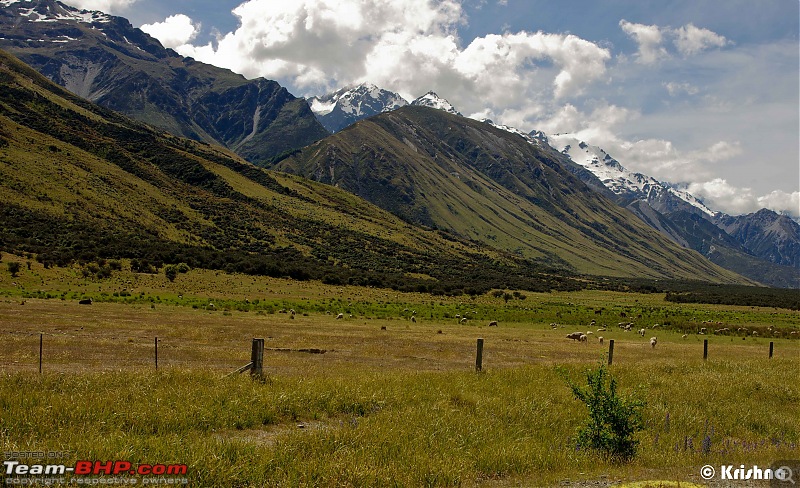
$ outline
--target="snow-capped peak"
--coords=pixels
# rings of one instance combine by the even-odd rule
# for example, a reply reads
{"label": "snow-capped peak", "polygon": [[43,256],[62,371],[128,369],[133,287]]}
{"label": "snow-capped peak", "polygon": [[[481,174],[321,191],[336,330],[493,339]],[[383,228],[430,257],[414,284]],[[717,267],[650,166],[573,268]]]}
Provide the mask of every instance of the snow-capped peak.
{"label": "snow-capped peak", "polygon": [[384,112],[394,110],[409,103],[398,94],[367,83],[362,84],[345,87],[333,93],[319,97],[314,97],[307,100],[312,110],[323,125],[331,132],[336,132],[361,119]]}
{"label": "snow-capped peak", "polygon": [[111,21],[111,16],[99,11],[82,10],[57,2],[41,2],[30,0],[0,0],[0,6],[6,8],[14,5],[19,11],[21,17],[27,17],[30,22],[55,22],[69,20],[90,24],[95,23],[106,23]]}
{"label": "snow-capped peak", "polygon": [[429,92],[413,101],[411,105],[431,107],[436,109],[443,110],[449,113],[461,116],[462,114],[455,109],[447,100],[440,97],[433,91],[429,91]]}
{"label": "snow-capped peak", "polygon": [[586,143],[569,134],[556,134],[547,137],[550,145],[555,149],[567,155],[576,163],[586,168],[601,180],[604,185],[616,194],[651,200],[655,198],[663,198],[664,194],[669,194],[685,202],[711,217],[717,214],[692,195],[669,184],[661,182],[649,176],[639,173],[632,172],[628,170],[601,148]]}
{"label": "snow-capped peak", "polygon": [[539,131],[532,131],[530,134],[513,127],[495,123],[489,119],[481,119],[480,121],[488,124],[498,129],[503,130],[522,137],[528,142],[536,146],[541,147],[544,145],[548,144],[546,135]]}

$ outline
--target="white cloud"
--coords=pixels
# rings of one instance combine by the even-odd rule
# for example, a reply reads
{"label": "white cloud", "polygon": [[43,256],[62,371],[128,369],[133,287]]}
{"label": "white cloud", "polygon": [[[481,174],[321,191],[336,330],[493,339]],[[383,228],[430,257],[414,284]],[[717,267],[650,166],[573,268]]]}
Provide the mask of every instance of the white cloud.
{"label": "white cloud", "polygon": [[263,76],[297,87],[303,94],[310,95],[357,82],[368,81],[412,99],[432,89],[452,102],[465,114],[489,109],[494,114],[519,106],[520,100],[555,99],[578,96],[592,83],[602,78],[611,55],[609,50],[573,35],[523,32],[474,38],[464,49],[455,29],[466,21],[461,6],[457,1],[399,0],[354,1],[310,0],[291,2],[251,0],[233,10],[242,23],[238,29],[218,39],[217,47],[182,45],[175,48],[179,53],[253,77]]}
{"label": "white cloud", "polygon": [[800,217],[800,192],[787,193],[782,191],[775,191],[763,196],[758,196],[749,188],[740,188],[729,184],[725,179],[716,178],[709,181],[693,183],[687,186],[688,191],[702,200],[708,205],[729,214],[737,215],[755,212],[762,208],[767,208],[780,213],[785,213],[795,218]]}
{"label": "white cloud", "polygon": [[138,0],[65,0],[64,3],[85,10],[95,10],[104,12],[110,14],[118,14],[123,12],[130,8]]}
{"label": "white cloud", "polygon": [[700,92],[699,88],[689,83],[683,83],[670,82],[662,84],[667,90],[670,96],[676,97],[683,93],[690,95],[695,95]]}
{"label": "white cloud", "polygon": [[622,19],[619,24],[623,31],[630,37],[636,41],[638,45],[637,60],[642,63],[646,64],[650,64],[668,56],[666,49],[661,46],[663,40],[663,36],[661,28],[655,25],[648,25],[632,23]]}
{"label": "white cloud", "polygon": [[637,42],[638,48],[636,55],[637,62],[644,64],[652,64],[671,56],[663,45],[666,38],[670,38],[680,54],[684,56],[696,55],[701,52],[714,47],[723,47],[730,43],[725,37],[705,28],[698,28],[691,23],[676,29],[654,25],[648,25],[629,22],[623,19],[618,23],[622,30],[631,38]]}
{"label": "white cloud", "polygon": [[182,14],[178,14],[166,18],[164,22],[158,22],[151,24],[144,24],[139,28],[143,31],[158,39],[165,47],[174,49],[187,44],[195,38],[200,29],[200,25],[193,22],[188,16]]}
{"label": "white cloud", "polygon": [[723,47],[729,42],[726,38],[707,29],[697,27],[690,23],[685,26],[679,28],[674,31],[676,38],[674,41],[675,45],[680,53],[686,56],[696,54],[712,47]]}

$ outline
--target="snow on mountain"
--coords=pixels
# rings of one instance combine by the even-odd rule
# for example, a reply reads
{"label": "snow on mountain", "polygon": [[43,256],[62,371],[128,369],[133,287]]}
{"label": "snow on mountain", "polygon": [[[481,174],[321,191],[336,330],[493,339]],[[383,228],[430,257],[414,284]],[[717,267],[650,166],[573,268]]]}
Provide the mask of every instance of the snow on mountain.
{"label": "snow on mountain", "polygon": [[347,87],[325,96],[308,98],[308,103],[320,122],[331,132],[336,132],[361,119],[384,112],[394,110],[409,103],[399,95],[393,92],[385,90],[371,84],[364,83],[359,85]]}
{"label": "snow on mountain", "polygon": [[539,147],[543,147],[548,144],[547,137],[543,132],[537,131],[533,131],[530,133],[526,133],[516,128],[509,126],[495,123],[489,119],[481,119],[481,121],[501,130],[503,130],[522,137],[527,141],[532,144]]}
{"label": "snow on mountain", "polygon": [[443,110],[449,113],[461,116],[462,114],[455,109],[446,99],[440,98],[434,91],[431,91],[411,102],[411,105],[431,107],[436,109]]}
{"label": "snow on mountain", "polygon": [[0,0],[0,6],[7,8],[13,6],[17,8],[21,17],[26,17],[29,21],[36,22],[57,22],[67,20],[73,20],[78,22],[90,24],[97,23],[106,23],[111,21],[111,17],[104,13],[97,11],[82,10],[61,3],[49,4],[31,0]]}
{"label": "snow on mountain", "polygon": [[699,200],[687,192],[643,174],[629,171],[601,148],[586,143],[569,134],[557,134],[548,136],[549,144],[557,150],[567,155],[576,163],[588,169],[600,179],[606,187],[618,195],[648,200],[657,199],[661,200],[670,195],[690,205],[710,217],[714,216],[718,213],[710,209]]}

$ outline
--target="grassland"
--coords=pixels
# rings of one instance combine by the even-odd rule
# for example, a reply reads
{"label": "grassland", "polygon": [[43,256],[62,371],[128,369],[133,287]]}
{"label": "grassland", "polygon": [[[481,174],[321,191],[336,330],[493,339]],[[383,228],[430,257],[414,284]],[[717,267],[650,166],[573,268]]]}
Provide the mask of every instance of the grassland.
{"label": "grassland", "polygon": [[[706,464],[757,464],[764,467],[779,459],[797,459],[800,439],[800,342],[789,337],[800,321],[799,312],[780,309],[667,303],[663,294],[628,294],[592,291],[528,295],[508,300],[492,295],[452,298],[193,270],[170,282],[163,276],[120,271],[103,280],[84,278],[79,267],[50,269],[4,253],[2,260],[23,262],[16,278],[0,267],[0,439],[3,451],[66,451],[66,465],[80,459],[187,464],[190,486],[557,486],[566,483],[597,486],[631,480],[700,481],[699,468]],[[612,464],[595,453],[575,448],[572,440],[586,409],[572,397],[563,375],[579,380],[583,370],[597,366],[608,348],[595,339],[583,344],[564,339],[567,332],[587,330],[592,319],[594,335],[616,340],[612,370],[623,392],[647,399],[639,455],[628,464]],[[264,382],[229,373],[249,361],[250,338],[266,338]],[[760,337],[682,334],[704,325],[762,331]],[[485,338],[484,372],[474,373],[475,339]],[[615,326],[623,320],[648,329],[645,338]],[[43,336],[43,374],[38,374],[39,335]],[[159,370],[154,366],[154,338],[159,337]],[[709,360],[702,361],[702,339],[709,339]],[[93,297],[94,305],[78,305],[81,297]],[[653,350],[646,341],[655,334],[659,345]],[[775,356],[768,359],[769,341],[775,342]],[[781,332],[765,338],[769,326]],[[472,317],[461,325],[455,315]],[[499,320],[499,327],[486,327],[490,320]],[[604,322],[610,326],[604,333],[596,330]]]}

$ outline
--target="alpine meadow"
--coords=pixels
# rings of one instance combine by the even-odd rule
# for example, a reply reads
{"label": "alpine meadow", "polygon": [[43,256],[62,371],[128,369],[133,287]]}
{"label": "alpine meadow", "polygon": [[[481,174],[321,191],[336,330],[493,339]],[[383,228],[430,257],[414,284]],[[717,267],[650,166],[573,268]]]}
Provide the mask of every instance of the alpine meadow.
{"label": "alpine meadow", "polygon": [[414,100],[369,84],[355,84],[318,97],[298,98],[274,80],[246,77],[179,54],[121,17],[81,9],[53,0],[1,0],[0,5],[0,440],[3,485],[143,485],[215,487],[530,486],[610,487],[783,486],[800,474],[800,226],[792,217],[769,210],[733,216],[711,210],[691,194],[625,168],[605,151],[570,135],[523,131],[461,113],[432,91]]}

